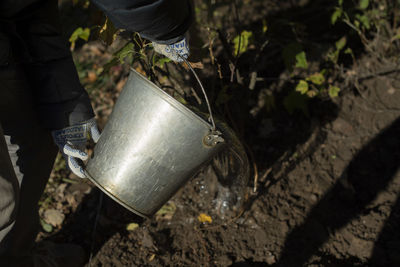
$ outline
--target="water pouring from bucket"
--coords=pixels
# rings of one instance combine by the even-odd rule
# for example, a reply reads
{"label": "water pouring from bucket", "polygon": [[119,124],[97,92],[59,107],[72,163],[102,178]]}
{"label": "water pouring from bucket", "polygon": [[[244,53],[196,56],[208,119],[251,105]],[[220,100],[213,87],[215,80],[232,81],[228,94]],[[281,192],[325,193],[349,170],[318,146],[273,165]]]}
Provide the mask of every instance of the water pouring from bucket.
{"label": "water pouring from bucket", "polygon": [[140,216],[149,217],[155,213],[192,177],[199,171],[201,167],[210,162],[216,155],[227,147],[227,143],[224,139],[224,133],[220,131],[215,123],[206,93],[199,79],[189,63],[187,63],[201,86],[209,110],[209,121],[204,119],[176,100],[132,68],[129,77],[114,107],[112,112],[85,170],[88,178],[98,187],[113,199],[126,208]]}

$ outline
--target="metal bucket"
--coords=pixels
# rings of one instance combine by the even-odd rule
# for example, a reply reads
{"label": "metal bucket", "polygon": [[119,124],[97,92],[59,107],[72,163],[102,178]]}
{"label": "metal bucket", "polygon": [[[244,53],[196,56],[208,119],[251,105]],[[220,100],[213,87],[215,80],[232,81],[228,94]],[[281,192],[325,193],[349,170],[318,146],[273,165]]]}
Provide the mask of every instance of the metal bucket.
{"label": "metal bucket", "polygon": [[216,131],[214,121],[210,124],[166,93],[136,71],[132,69],[123,90],[120,95],[99,140],[94,149],[93,157],[89,161],[86,167],[86,174],[91,181],[109,196],[131,211],[141,216],[147,217],[152,215],[170,199],[182,185],[196,173],[202,165],[212,158],[224,145],[220,132]]}

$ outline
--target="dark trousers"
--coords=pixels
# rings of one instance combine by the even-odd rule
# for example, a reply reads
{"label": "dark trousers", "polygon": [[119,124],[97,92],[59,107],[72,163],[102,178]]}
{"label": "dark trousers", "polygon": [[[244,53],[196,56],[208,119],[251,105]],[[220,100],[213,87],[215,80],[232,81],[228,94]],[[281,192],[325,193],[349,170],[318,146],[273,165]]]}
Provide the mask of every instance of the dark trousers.
{"label": "dark trousers", "polygon": [[13,257],[20,258],[28,255],[32,247],[39,228],[38,202],[42,194],[50,174],[58,151],[53,142],[50,132],[39,125],[34,101],[29,83],[25,77],[22,65],[13,65],[5,67],[0,67],[0,267],[1,259]]}

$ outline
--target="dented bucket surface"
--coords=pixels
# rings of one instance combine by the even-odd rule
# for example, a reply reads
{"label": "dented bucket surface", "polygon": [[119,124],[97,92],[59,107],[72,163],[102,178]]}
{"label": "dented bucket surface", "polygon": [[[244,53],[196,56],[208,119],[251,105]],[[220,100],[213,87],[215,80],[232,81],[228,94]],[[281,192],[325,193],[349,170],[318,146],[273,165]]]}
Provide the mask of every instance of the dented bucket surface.
{"label": "dented bucket surface", "polygon": [[141,216],[148,217],[152,215],[173,196],[180,187],[198,171],[200,167],[213,157],[224,145],[223,139],[215,131],[211,132],[212,126],[193,112],[170,96],[143,76],[132,69],[129,76],[98,142],[95,147],[93,155],[86,167],[86,174],[91,181],[109,196],[128,209]]}

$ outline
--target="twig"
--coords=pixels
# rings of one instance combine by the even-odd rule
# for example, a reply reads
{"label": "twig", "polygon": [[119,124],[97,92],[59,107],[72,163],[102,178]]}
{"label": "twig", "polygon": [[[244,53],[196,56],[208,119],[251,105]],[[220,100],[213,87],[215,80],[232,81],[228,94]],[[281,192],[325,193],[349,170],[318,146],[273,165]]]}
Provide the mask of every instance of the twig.
{"label": "twig", "polygon": [[398,8],[397,4],[398,6],[398,2],[396,1],[394,1],[393,16],[393,24],[392,28],[395,29],[397,28],[397,20]]}
{"label": "twig", "polygon": [[250,73],[250,81],[249,86],[248,86],[250,90],[254,90],[257,80],[257,73],[258,72],[254,71]]}
{"label": "twig", "polygon": [[196,92],[193,87],[190,87],[192,93],[199,105],[203,104],[202,103],[202,100],[201,99]]}
{"label": "twig", "polygon": [[[240,78],[239,72],[236,71],[237,67],[238,60],[241,48],[242,34],[240,28],[239,30],[239,35],[238,46],[235,57],[235,60],[233,64],[234,66],[232,71],[232,67],[231,69],[232,73],[231,78],[231,84],[233,81],[233,76],[235,72],[237,75],[238,84],[239,82],[240,84],[239,76]],[[235,0],[233,1],[233,5],[235,12],[235,17],[236,23],[237,25],[241,25],[238,10],[237,1]]]}
{"label": "twig", "polygon": [[271,167],[267,169],[264,173],[260,180],[262,183],[264,181],[271,172],[272,171],[272,167]]}
{"label": "twig", "polygon": [[215,57],[213,51],[213,46],[215,38],[214,36],[214,38],[210,38],[210,28],[207,28],[208,32],[209,42],[208,48],[211,60],[212,65],[216,64],[215,63]]}
{"label": "twig", "polygon": [[256,193],[257,192],[258,180],[258,170],[257,166],[255,162],[253,162],[254,174],[253,189],[253,193]]}
{"label": "twig", "polygon": [[400,72],[400,68],[395,68],[393,69],[387,70],[371,74],[366,75],[358,78],[358,81],[361,81],[373,78],[379,76],[383,76],[398,72]]}
{"label": "twig", "polygon": [[247,150],[249,155],[250,155],[250,159],[253,165],[254,174],[253,189],[254,194],[257,190],[258,182],[258,169],[255,158],[254,154],[250,147],[243,141],[244,142],[242,142]]}

